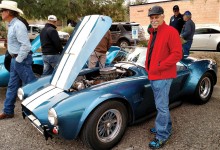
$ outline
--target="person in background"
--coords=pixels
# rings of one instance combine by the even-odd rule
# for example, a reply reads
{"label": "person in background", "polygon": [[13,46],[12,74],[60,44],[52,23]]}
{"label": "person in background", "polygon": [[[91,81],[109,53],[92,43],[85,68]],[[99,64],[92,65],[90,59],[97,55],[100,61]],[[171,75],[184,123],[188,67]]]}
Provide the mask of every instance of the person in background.
{"label": "person in background", "polygon": [[150,38],[148,46],[148,49],[146,57],[145,67],[148,74],[148,78],[150,82],[153,91],[157,113],[155,123],[155,127],[151,128],[150,131],[153,134],[155,134],[155,138],[149,143],[149,147],[153,149],[161,148],[168,140],[172,133],[172,125],[171,118],[169,110],[169,93],[172,81],[177,76],[176,63],[182,59],[182,47],[178,32],[177,30],[172,27],[167,25],[164,20],[164,9],[160,6],[154,6],[149,10],[148,14],[152,28],[149,29],[151,34],[150,33]]}
{"label": "person in background", "polygon": [[40,34],[41,48],[42,46],[43,59],[44,65],[43,72],[42,76],[49,75],[53,73],[54,69],[57,65],[60,59],[60,55],[61,55],[63,49],[62,44],[57,31],[56,28],[57,17],[53,15],[49,15],[48,17],[48,21],[45,25]]}
{"label": "person in background", "polygon": [[20,10],[17,6],[17,2],[3,0],[0,5],[0,9],[2,18],[3,20],[8,22],[8,33],[7,38],[8,44],[7,46],[8,52],[11,56],[10,73],[9,81],[6,93],[6,98],[5,98],[3,111],[0,115],[0,119],[13,118],[14,116],[14,111],[17,93],[18,88],[20,87],[22,83],[27,84],[36,79],[32,70],[32,59],[31,44],[28,36],[28,32],[26,27],[24,23],[18,19],[19,15],[20,14],[18,13],[23,14],[22,10]]}
{"label": "person in background", "polygon": [[173,8],[173,11],[174,15],[170,18],[170,22],[169,25],[174,27],[179,33],[180,34],[182,30],[183,26],[185,22],[183,19],[183,15],[181,14],[179,10],[179,6],[177,5],[176,4]]}
{"label": "person in background", "polygon": [[180,35],[180,39],[181,38],[185,41],[182,46],[183,48],[184,53],[184,57],[185,57],[189,56],[189,52],[193,41],[193,37],[195,32],[195,24],[192,20],[191,17],[192,19],[192,15],[190,11],[187,11],[185,12],[183,17],[184,21],[186,21],[183,27],[182,31]]}
{"label": "person in background", "polygon": [[105,66],[106,58],[106,54],[108,50],[111,46],[112,45],[112,41],[111,32],[108,30],[107,32],[99,43],[97,47],[96,47],[94,51],[91,55],[89,61],[89,68],[91,68],[95,67],[97,62],[99,62],[99,66],[100,68],[104,68]]}

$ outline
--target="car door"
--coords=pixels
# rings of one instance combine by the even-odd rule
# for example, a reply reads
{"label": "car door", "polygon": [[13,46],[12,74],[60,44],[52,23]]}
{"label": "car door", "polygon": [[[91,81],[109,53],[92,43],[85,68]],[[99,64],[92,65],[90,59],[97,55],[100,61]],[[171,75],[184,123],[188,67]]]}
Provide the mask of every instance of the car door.
{"label": "car door", "polygon": [[192,42],[191,50],[206,50],[207,48],[207,44],[209,40],[209,34],[210,36],[209,31],[207,28],[198,28],[200,29],[196,29],[195,32],[193,39],[193,44]]}
{"label": "car door", "polygon": [[181,62],[177,62],[176,64],[177,70],[177,77],[173,79],[172,85],[171,86],[169,95],[170,99],[170,104],[175,101],[179,99],[179,97],[181,94],[183,88],[185,84],[185,82],[190,73],[187,67],[182,64]]}
{"label": "car door", "polygon": [[[153,114],[151,113],[156,111],[156,110],[154,98],[153,92],[149,81],[148,78],[148,76],[145,76],[140,78],[140,82],[143,84],[144,88],[145,89],[141,92],[144,92],[139,94],[141,95],[143,94],[143,98],[142,102],[139,106],[137,110],[136,117],[143,117],[143,113],[145,115]],[[169,98],[170,104],[171,104],[176,101],[180,100],[179,98],[181,94],[183,88],[185,84],[185,82],[190,73],[186,66],[185,66],[180,62],[179,62],[176,64],[177,68],[177,76],[175,79],[174,78],[170,89]]]}
{"label": "car door", "polygon": [[220,40],[219,41],[220,37],[220,31],[219,31],[215,29],[210,28],[209,31],[209,39],[207,45],[207,49],[214,50],[218,49],[217,48],[217,46]]}

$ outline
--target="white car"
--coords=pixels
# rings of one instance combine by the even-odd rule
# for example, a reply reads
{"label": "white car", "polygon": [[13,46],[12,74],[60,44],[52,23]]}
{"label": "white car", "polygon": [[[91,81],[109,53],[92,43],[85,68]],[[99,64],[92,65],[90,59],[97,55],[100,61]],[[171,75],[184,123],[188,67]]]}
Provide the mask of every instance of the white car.
{"label": "white car", "polygon": [[220,27],[218,26],[213,26],[211,27],[200,27],[196,28],[194,37],[193,38],[193,42],[190,50],[214,50],[220,52]]}
{"label": "white car", "polygon": [[[44,27],[46,25],[38,24],[33,24],[29,25],[30,28],[28,30],[28,34],[31,41],[35,39],[38,34],[39,36],[39,34]],[[65,45],[68,40],[70,36],[69,33],[66,32],[58,31],[58,34],[60,38],[63,45]]]}

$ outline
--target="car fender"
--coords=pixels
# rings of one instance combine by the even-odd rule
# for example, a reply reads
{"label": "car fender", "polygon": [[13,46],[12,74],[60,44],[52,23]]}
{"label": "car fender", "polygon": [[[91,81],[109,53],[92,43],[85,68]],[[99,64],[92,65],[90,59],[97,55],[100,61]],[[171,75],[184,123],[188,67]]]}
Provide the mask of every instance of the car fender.
{"label": "car fender", "polygon": [[128,102],[127,98],[121,95],[112,93],[107,93],[109,94],[105,94],[100,96],[87,107],[82,115],[82,116],[79,123],[78,127],[77,134],[79,133],[82,127],[86,120],[92,112],[94,110],[100,105],[105,102],[108,101],[113,100],[111,99],[123,101],[126,102]]}
{"label": "car fender", "polygon": [[215,62],[216,61],[210,60],[197,60],[188,66],[188,67],[190,71],[191,72],[189,77],[188,78],[184,87],[183,93],[182,94],[186,95],[190,95],[194,94],[195,90],[200,79],[205,72],[210,72],[214,74],[215,74],[214,79],[216,83],[217,73],[217,66]]}
{"label": "car fender", "polygon": [[[105,93],[101,94],[102,93],[95,91],[97,92],[91,92],[90,95],[91,97],[96,96],[92,102],[90,98],[84,99],[82,98],[85,97],[84,92],[83,95],[78,97],[77,95],[72,98],[71,96],[53,106],[53,107],[56,111],[58,116],[58,122],[60,122],[59,127],[61,136],[65,138],[66,139],[75,139],[78,135],[80,132],[82,127],[86,120],[94,109],[101,104],[106,101],[113,99],[119,99],[122,101],[128,101],[125,97],[118,94]],[[73,107],[67,107],[69,106],[75,106]],[[83,105],[82,102],[81,102],[83,99]],[[71,114],[69,113],[67,112],[71,112]]]}
{"label": "car fender", "polygon": [[52,75],[50,75],[43,77],[39,78],[36,80],[30,83],[25,85],[25,86],[22,87],[22,89],[24,93],[24,99],[36,92],[40,89],[45,87],[49,85],[51,80]]}

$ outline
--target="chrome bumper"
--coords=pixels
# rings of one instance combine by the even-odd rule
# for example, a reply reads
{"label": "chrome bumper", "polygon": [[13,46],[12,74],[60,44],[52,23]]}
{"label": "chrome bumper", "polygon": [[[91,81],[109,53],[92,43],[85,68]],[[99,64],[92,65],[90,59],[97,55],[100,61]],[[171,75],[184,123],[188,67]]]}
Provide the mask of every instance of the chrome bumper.
{"label": "chrome bumper", "polygon": [[47,140],[49,139],[47,138],[51,138],[52,140],[52,135],[48,133],[49,129],[48,126],[44,125],[43,126],[40,122],[35,116],[31,115],[26,116],[23,111],[23,116],[25,116],[30,120],[32,125],[43,135],[44,135],[46,141]]}

